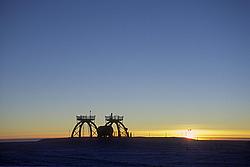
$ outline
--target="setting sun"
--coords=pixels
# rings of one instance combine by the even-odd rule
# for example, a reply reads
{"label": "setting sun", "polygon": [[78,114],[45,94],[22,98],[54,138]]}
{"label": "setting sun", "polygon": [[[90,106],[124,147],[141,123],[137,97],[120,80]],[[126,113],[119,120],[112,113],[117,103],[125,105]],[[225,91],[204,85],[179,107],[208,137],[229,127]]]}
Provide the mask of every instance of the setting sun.
{"label": "setting sun", "polygon": [[189,139],[194,139],[195,137],[194,133],[193,133],[192,129],[187,129],[186,134],[186,136],[185,137]]}

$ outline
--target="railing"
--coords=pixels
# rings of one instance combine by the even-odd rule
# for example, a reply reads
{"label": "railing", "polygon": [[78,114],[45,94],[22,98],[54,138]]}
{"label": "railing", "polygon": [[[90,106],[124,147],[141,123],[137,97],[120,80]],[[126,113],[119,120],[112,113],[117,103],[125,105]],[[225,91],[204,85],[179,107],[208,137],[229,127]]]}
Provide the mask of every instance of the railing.
{"label": "railing", "polygon": [[113,115],[115,116],[105,116],[105,120],[108,121],[113,120],[122,121],[123,120],[123,116]]}
{"label": "railing", "polygon": [[76,119],[81,121],[84,120],[95,120],[95,116],[88,116],[78,115],[77,114]]}

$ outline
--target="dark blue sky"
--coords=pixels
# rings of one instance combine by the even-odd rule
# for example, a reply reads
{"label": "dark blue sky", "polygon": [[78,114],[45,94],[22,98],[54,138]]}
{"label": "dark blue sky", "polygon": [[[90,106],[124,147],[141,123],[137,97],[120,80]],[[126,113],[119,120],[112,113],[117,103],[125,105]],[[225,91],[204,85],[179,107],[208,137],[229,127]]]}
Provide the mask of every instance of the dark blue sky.
{"label": "dark blue sky", "polygon": [[[8,1],[0,0],[0,98],[1,130],[3,135],[7,129],[14,132],[32,131],[29,126],[32,122],[30,118],[40,117],[47,120],[48,127],[69,129],[76,114],[85,113],[91,108],[98,117],[99,122],[103,122],[103,116],[111,112],[126,115],[131,128],[142,130],[149,129],[144,125],[155,123],[151,129],[177,128],[182,125],[197,128],[246,129],[250,116],[250,30],[250,3],[246,0],[219,0],[203,1],[195,0],[187,1],[183,0],[171,1],[63,1],[56,0],[18,1]],[[21,127],[9,127],[8,122],[14,119],[20,123]],[[37,127],[43,129],[44,121],[37,121]],[[62,120],[56,120],[57,115]]]}

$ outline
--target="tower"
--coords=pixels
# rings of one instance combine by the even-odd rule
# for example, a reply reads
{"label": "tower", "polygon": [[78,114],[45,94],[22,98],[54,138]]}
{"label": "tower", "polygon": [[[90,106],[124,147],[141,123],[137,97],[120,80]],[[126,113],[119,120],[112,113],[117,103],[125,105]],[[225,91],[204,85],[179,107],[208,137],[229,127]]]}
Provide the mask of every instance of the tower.
{"label": "tower", "polygon": [[123,118],[124,118],[123,116],[115,115],[113,115],[112,112],[110,116],[105,116],[105,120],[106,122],[105,126],[112,126],[114,124],[116,125],[118,133],[117,137],[123,137],[121,136],[128,137],[129,137],[128,128],[127,129],[123,123]]}
{"label": "tower", "polygon": [[85,122],[89,128],[89,133],[90,131],[89,137],[92,137],[97,135],[97,127],[94,122],[95,120],[95,115],[93,116],[92,117],[91,112],[90,110],[90,114],[89,116],[85,115],[87,116],[80,115],[76,116],[77,122],[77,123],[74,128],[71,135],[72,139],[74,137],[82,137],[83,124],[84,126]]}

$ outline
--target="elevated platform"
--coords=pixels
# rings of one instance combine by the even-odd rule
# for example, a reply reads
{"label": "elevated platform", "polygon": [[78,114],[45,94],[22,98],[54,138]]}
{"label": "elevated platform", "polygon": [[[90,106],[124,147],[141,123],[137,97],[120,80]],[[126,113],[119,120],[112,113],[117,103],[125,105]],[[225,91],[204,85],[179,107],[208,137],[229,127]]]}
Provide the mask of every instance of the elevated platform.
{"label": "elevated platform", "polygon": [[108,121],[123,121],[124,116],[114,115],[113,117],[112,113],[110,116],[105,116],[105,120]]}
{"label": "elevated platform", "polygon": [[81,115],[77,115],[76,117],[77,121],[94,121],[95,120],[95,116],[87,116]]}

